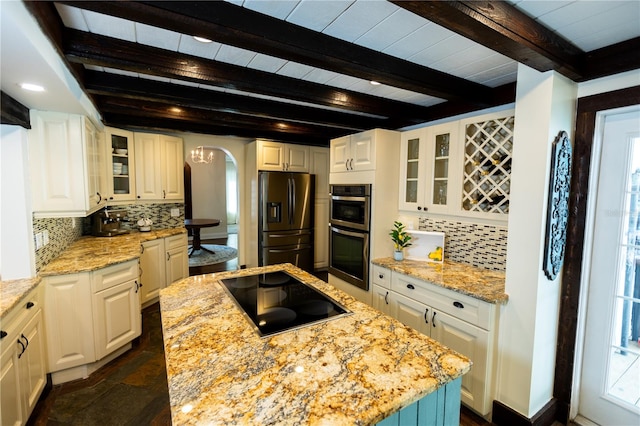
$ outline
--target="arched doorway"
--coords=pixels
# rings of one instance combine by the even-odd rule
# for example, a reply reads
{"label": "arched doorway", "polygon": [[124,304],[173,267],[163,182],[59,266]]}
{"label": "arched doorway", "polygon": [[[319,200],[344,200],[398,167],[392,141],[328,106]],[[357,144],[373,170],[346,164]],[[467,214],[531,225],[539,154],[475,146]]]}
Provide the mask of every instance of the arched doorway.
{"label": "arched doorway", "polygon": [[[212,146],[204,146],[206,154],[213,153],[211,163],[200,163],[193,160],[188,154],[185,163],[185,219],[196,218],[216,219],[220,220],[220,226],[209,228],[204,228],[200,231],[203,244],[229,246],[239,251],[239,237],[240,229],[238,225],[239,215],[239,193],[237,161],[229,151],[223,148]],[[194,259],[190,259],[190,275],[238,269],[238,257],[221,263],[194,266]]]}

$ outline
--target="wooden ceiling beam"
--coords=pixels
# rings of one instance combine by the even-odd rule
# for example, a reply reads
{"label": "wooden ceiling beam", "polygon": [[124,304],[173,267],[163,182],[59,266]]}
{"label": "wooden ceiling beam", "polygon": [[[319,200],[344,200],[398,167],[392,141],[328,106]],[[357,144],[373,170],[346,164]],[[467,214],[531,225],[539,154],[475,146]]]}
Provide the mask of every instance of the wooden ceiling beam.
{"label": "wooden ceiling beam", "polygon": [[519,62],[542,72],[555,70],[575,81],[583,77],[581,58],[584,52],[574,45],[539,23],[507,2],[494,0],[476,1],[428,1],[390,0],[394,4],[459,34]]}
{"label": "wooden ceiling beam", "polygon": [[111,73],[94,71],[84,71],[84,83],[88,93],[96,95],[103,95],[165,103],[176,106],[189,107],[287,121],[309,123],[358,131],[379,127],[388,127],[387,120],[368,117],[356,114],[275,101],[205,89],[156,81],[148,79],[125,76]]}
{"label": "wooden ceiling beam", "polygon": [[426,108],[418,105],[386,99],[365,94],[252,69],[130,42],[75,30],[66,29],[62,48],[68,61],[90,65],[101,66],[145,74],[159,76],[282,98],[387,117],[400,115],[407,117],[407,120],[420,119],[426,114]]}
{"label": "wooden ceiling beam", "polygon": [[156,2],[121,2],[61,1],[68,5],[159,27],[184,34],[198,35],[222,43],[367,80],[375,80],[384,84],[448,100],[464,100],[486,105],[492,96],[492,89],[486,86],[364,47],[360,46],[223,1],[199,2],[162,1]]}
{"label": "wooden ceiling beam", "polygon": [[27,129],[31,129],[29,109],[15,99],[4,92],[0,90],[0,124],[17,125]]}
{"label": "wooden ceiling beam", "polygon": [[274,134],[287,134],[301,137],[316,135],[321,138],[330,138],[337,134],[353,133],[348,130],[328,128],[311,124],[287,122],[257,117],[241,116],[235,114],[184,107],[180,108],[165,104],[143,100],[125,99],[107,96],[98,96],[96,100],[101,112],[115,114],[124,114],[128,116],[153,118],[159,121],[166,120],[180,121],[205,126],[253,129]]}

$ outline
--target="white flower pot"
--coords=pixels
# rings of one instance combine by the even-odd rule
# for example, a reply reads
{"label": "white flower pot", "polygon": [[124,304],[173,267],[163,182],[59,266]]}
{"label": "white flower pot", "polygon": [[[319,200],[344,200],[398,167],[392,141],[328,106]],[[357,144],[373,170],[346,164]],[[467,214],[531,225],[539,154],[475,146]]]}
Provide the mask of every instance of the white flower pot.
{"label": "white flower pot", "polygon": [[404,254],[402,250],[399,251],[395,250],[394,253],[394,260],[399,261],[403,260],[404,258]]}

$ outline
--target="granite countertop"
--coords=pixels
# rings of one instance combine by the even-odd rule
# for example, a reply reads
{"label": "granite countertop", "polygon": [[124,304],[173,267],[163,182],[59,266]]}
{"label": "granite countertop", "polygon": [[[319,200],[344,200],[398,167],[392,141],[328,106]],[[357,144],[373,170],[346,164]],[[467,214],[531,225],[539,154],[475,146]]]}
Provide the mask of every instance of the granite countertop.
{"label": "granite countertop", "polygon": [[186,228],[170,228],[144,232],[132,231],[131,233],[112,237],[94,237],[90,236],[82,237],[73,243],[59,256],[40,270],[39,276],[62,275],[96,270],[111,265],[139,258],[140,254],[140,244],[147,241],[179,234],[186,233]]}
{"label": "granite countertop", "polygon": [[14,280],[0,281],[0,319],[4,317],[10,310],[16,306],[35,288],[42,282],[40,277],[31,278]]}
{"label": "granite countertop", "polygon": [[[160,291],[160,300],[172,419],[173,425],[194,424],[271,424],[300,425],[304,424],[363,425],[375,424],[470,370],[471,362],[466,358],[290,264],[284,264],[189,277]],[[220,283],[219,279],[284,270],[328,295],[353,312],[352,314],[268,337],[261,338]]]}
{"label": "granite countertop", "polygon": [[17,280],[0,281],[0,318],[4,317],[6,313],[14,307],[34,288],[41,282],[41,277],[56,275],[63,275],[96,270],[111,265],[139,258],[140,254],[140,243],[147,241],[179,234],[186,233],[186,228],[169,228],[144,232],[132,231],[131,233],[113,237],[96,237],[88,236],[82,237],[73,243],[58,257],[41,269],[37,277]]}
{"label": "granite countertop", "polygon": [[372,263],[434,284],[493,304],[507,304],[508,296],[505,292],[505,272],[488,270],[461,263],[446,260],[442,263],[408,260],[396,261],[392,257],[374,259]]}

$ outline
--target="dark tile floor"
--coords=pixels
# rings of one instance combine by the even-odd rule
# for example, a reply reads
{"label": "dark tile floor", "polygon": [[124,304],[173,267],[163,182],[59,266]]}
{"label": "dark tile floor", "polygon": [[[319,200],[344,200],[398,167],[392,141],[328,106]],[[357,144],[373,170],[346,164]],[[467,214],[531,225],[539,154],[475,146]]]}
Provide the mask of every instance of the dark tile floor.
{"label": "dark tile floor", "polygon": [[156,303],[143,310],[143,328],[141,336],[134,343],[134,347],[129,351],[91,375],[89,378],[53,386],[48,395],[39,402],[29,421],[29,425],[80,425],[84,426],[133,425],[171,425],[168,392],[160,317],[159,304]]}
{"label": "dark tile floor", "polygon": [[[27,425],[41,425],[60,426],[64,425],[97,426],[150,425],[154,426],[171,425],[171,420],[159,306],[157,302],[142,311],[142,335],[135,341],[132,349],[94,373],[89,378],[54,386],[38,403]],[[463,407],[461,413],[461,425],[470,426],[486,426],[491,424]],[[200,269],[190,269],[190,275],[237,269],[237,262],[214,265]],[[227,240],[207,240],[214,244],[227,244]],[[326,280],[326,272],[317,275]],[[234,243],[230,239],[229,246]]]}

